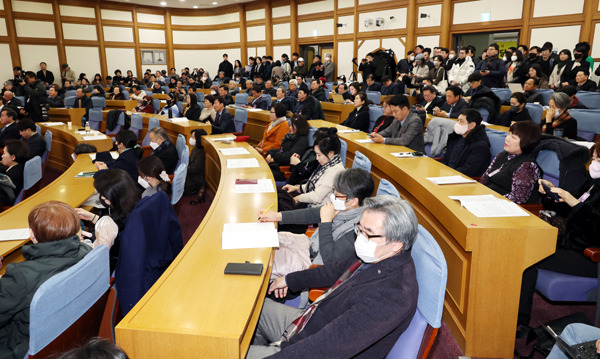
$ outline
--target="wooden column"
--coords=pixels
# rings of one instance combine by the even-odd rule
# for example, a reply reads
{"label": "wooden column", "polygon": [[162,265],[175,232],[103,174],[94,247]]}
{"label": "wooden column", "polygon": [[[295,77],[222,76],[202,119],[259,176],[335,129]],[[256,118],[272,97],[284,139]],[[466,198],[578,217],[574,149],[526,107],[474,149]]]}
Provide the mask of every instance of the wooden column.
{"label": "wooden column", "polygon": [[591,42],[590,40],[592,37],[594,30],[592,22],[592,18],[594,14],[598,8],[598,0],[585,0],[584,5],[583,13],[585,17],[581,29],[580,34],[579,41],[586,41]]}
{"label": "wooden column", "polygon": [[272,7],[270,1],[265,2],[265,50],[267,55],[273,56],[273,35],[272,12]]}
{"label": "wooden column", "polygon": [[141,51],[139,38],[139,34],[137,18],[137,6],[134,6],[132,16],[133,14],[134,36],[135,51],[136,69],[136,73],[137,71],[136,77],[141,80],[144,72],[142,64]]}
{"label": "wooden column", "polygon": [[168,8],[165,11],[165,19],[166,31],[165,33],[167,49],[167,67],[168,65],[167,74],[171,71],[168,69],[175,67],[174,62],[173,38],[172,34],[171,21],[171,14]]}
{"label": "wooden column", "polygon": [[[57,42],[57,48],[59,63],[59,68],[62,73],[62,69],[60,66],[65,63],[67,63],[67,59],[66,54],[64,43],[64,38],[62,28],[62,23],[60,17],[60,10],[58,0],[53,0],[52,5],[53,3],[53,9],[55,29],[55,34]],[[59,76],[55,76],[55,79],[60,79],[61,72],[57,75]],[[100,16],[97,12],[95,17],[100,18]]]}
{"label": "wooden column", "polygon": [[[337,23],[339,22],[338,17],[338,1],[340,0],[334,0],[334,17],[333,15],[334,22],[334,26],[333,55],[332,53],[333,59],[331,60],[339,64],[338,53],[338,30]],[[337,78],[337,66],[334,66],[334,79]]]}
{"label": "wooden column", "polygon": [[[407,33],[405,51],[413,50],[417,44],[416,34],[417,20],[417,10],[418,12],[417,4],[417,0],[409,0],[407,11]],[[442,20],[445,15],[442,10]],[[402,58],[406,54],[402,54]]]}
{"label": "wooden column", "polygon": [[21,66],[20,52],[17,41],[17,36],[16,29],[12,12],[12,5],[11,0],[3,0],[4,5],[4,9],[6,16],[6,20],[7,34],[9,38],[9,46],[11,54],[12,67]]}
{"label": "wooden column", "polygon": [[530,26],[529,26],[533,11],[534,0],[523,0],[522,26],[521,27],[520,40],[519,44],[529,44],[530,40]]}
{"label": "wooden column", "polygon": [[451,47],[450,28],[451,17],[452,13],[452,0],[443,0],[441,14],[442,14],[441,19],[441,29],[439,46],[449,48]]}
{"label": "wooden column", "polygon": [[249,55],[248,56],[247,37],[246,14],[245,9],[245,5],[240,3],[239,8],[240,30],[240,53],[242,65],[247,64],[248,59]]}
{"label": "wooden column", "polygon": [[[105,50],[103,31],[101,12],[100,4],[98,2],[95,7],[97,35],[99,43],[100,64],[101,68],[102,78],[108,75],[106,49]],[[135,8],[133,14],[135,22]]]}
{"label": "wooden column", "polygon": [[[358,10],[359,2],[358,0],[354,0],[354,12],[353,17],[354,21],[353,42],[353,58],[357,58],[358,56],[358,51],[359,47],[358,42],[359,22],[359,15]],[[358,60],[358,63],[360,63],[360,60]],[[358,68],[355,70],[358,71]]]}
{"label": "wooden column", "polygon": [[[290,16],[291,36],[290,49],[290,53],[299,52],[298,41],[298,23],[297,19],[298,15],[297,4],[297,0],[290,0]],[[289,54],[291,60],[292,55],[293,54]]]}

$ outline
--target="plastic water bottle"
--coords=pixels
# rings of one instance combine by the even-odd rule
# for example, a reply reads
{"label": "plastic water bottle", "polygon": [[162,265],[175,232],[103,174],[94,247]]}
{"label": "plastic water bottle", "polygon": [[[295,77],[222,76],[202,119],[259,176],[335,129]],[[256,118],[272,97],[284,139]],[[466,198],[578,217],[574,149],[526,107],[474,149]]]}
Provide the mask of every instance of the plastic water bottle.
{"label": "plastic water bottle", "polygon": [[86,121],[85,126],[85,130],[86,134],[89,134],[90,132],[90,128],[89,121]]}

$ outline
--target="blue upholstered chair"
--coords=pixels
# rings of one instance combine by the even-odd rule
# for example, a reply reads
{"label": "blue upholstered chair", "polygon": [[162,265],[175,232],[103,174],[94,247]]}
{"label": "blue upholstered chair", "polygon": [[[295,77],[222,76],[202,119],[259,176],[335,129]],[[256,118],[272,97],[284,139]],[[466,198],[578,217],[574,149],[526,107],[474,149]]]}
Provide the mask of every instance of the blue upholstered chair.
{"label": "blue upholstered chair", "polygon": [[[569,112],[573,118],[577,120],[578,136],[583,138],[588,141],[593,141],[596,134],[600,134],[600,109],[570,109]],[[600,99],[600,93],[593,93],[599,96]],[[578,98],[580,93],[577,93]]]}
{"label": "blue upholstered chair", "polygon": [[441,325],[448,270],[444,255],[437,242],[426,229],[419,225],[417,238],[412,248],[411,253],[415,266],[419,290],[417,310],[409,326],[385,358],[391,359],[418,358],[426,358]]}
{"label": "blue upholstered chair", "polygon": [[581,103],[589,109],[600,109],[600,93],[595,92],[583,91],[577,91],[576,96]]}
{"label": "blue upholstered chair", "polygon": [[262,96],[267,102],[267,108],[270,108],[271,104],[272,98],[269,94],[261,94],[261,98]]}
{"label": "blue upholstered chair", "polygon": [[89,120],[90,129],[98,131],[100,130],[101,124],[103,120],[102,116],[102,112],[101,110],[93,108],[89,110],[89,117],[88,122]]}
{"label": "blue upholstered chair", "polygon": [[102,110],[106,107],[106,99],[102,97],[96,96],[92,96],[91,99],[93,104],[93,108],[99,109]]}
{"label": "blue upholstered chair", "polygon": [[167,94],[171,91],[169,91],[169,87],[167,86],[161,86],[161,89],[165,92],[163,93]]}
{"label": "blue upholstered chair", "polygon": [[75,104],[76,96],[66,96],[64,100],[65,107],[68,108],[73,108],[74,104]]}
{"label": "blue upholstered chair", "polygon": [[24,183],[23,188],[17,196],[14,203],[15,205],[19,203],[24,199],[28,197],[29,193],[36,190],[32,189],[42,178],[42,164],[40,156],[36,156],[31,159],[25,162],[24,169]]}
{"label": "blue upholstered chair", "polygon": [[476,110],[481,114],[482,118],[483,121],[487,121],[487,120],[489,117],[489,111],[487,109],[483,108],[477,108]]}
{"label": "blue upholstered chair", "polygon": [[176,206],[180,200],[183,195],[187,173],[187,164],[182,161],[177,168],[174,173],[172,188],[171,205]]}
{"label": "blue upholstered chair", "polygon": [[154,97],[152,101],[153,113],[156,114],[160,111],[160,101],[158,99],[154,99]]}
{"label": "blue upholstered chair", "polygon": [[[76,264],[68,269],[51,277],[38,288],[32,299],[30,308],[29,341],[29,348],[28,355],[35,355],[41,351],[68,329],[76,326],[78,336],[72,340],[74,346],[80,345],[76,340],[97,336],[102,316],[98,316],[85,322],[77,321],[93,306],[107,297],[103,296],[109,290],[109,251],[107,247],[102,245],[95,248]],[[100,307],[104,308],[101,302]]]}
{"label": "blue upholstered chair", "polygon": [[[150,117],[152,118],[149,118],[148,128],[148,132],[152,129],[160,126],[160,121],[156,118]],[[146,133],[146,135],[143,140],[142,142],[142,146],[149,146],[150,142],[149,133]]]}
{"label": "blue upholstered chair", "polygon": [[538,89],[537,92],[541,94],[543,98],[543,102],[542,105],[544,106],[548,106],[550,98],[554,92],[554,90],[550,89]]}
{"label": "blue upholstered chair", "polygon": [[525,108],[529,113],[532,119],[535,123],[541,123],[542,118],[543,114],[543,109],[542,105],[538,104],[530,103],[525,104]]}
{"label": "blue upholstered chair", "polygon": [[380,181],[376,194],[377,196],[384,195],[391,195],[397,197],[397,198],[401,198],[399,191],[396,188],[392,183],[387,180],[382,178]]}
{"label": "blue upholstered chair", "polygon": [[122,130],[122,129],[124,125],[124,116],[125,116],[123,112],[120,112],[118,116],[117,123],[113,130],[108,130],[107,128],[105,134],[111,136],[111,135],[115,135]]}
{"label": "blue upholstered chair", "polygon": [[71,97],[71,96],[75,97],[76,95],[76,90],[67,90],[65,93],[65,98],[67,97]]}
{"label": "blue upholstered chair", "polygon": [[196,92],[196,94],[198,101],[199,104],[204,102],[204,100],[205,96],[203,92]]}
{"label": "blue upholstered chair", "polygon": [[139,140],[139,134],[143,127],[143,120],[141,115],[136,113],[135,113],[131,115],[131,124],[129,130],[130,130],[135,133]]}
{"label": "blue upholstered chair", "polygon": [[377,91],[367,91],[366,93],[369,100],[370,100],[374,103],[372,104],[379,105],[381,102],[381,92]]}
{"label": "blue upholstered chair", "polygon": [[130,99],[129,94],[129,92],[124,90],[122,92],[124,96],[125,100],[129,100]]}
{"label": "blue upholstered chair", "polygon": [[356,152],[355,150],[354,162],[353,160],[352,168],[360,168],[370,173],[371,171],[372,164],[368,157],[357,150]]}
{"label": "blue upholstered chair", "polygon": [[510,89],[506,88],[492,88],[490,89],[501,101],[501,103],[503,103],[507,101],[510,101],[511,91]]}
{"label": "blue upholstered chair", "polygon": [[346,141],[342,139],[340,139],[340,145],[341,143],[340,152],[341,161],[344,166],[346,166],[347,145]]}
{"label": "blue upholstered chair", "polygon": [[236,133],[242,134],[244,130],[245,126],[247,122],[247,110],[245,109],[239,108],[235,108],[234,122]]}
{"label": "blue upholstered chair", "polygon": [[308,141],[308,145],[311,147],[315,146],[314,145],[314,136],[317,130],[317,128],[312,126],[309,128]]}
{"label": "blue upholstered chair", "polygon": [[177,106],[179,111],[180,117],[183,117],[183,103],[180,101],[176,101],[176,106]]}
{"label": "blue upholstered chair", "polygon": [[[176,141],[176,149],[178,154],[179,162],[180,163],[186,163],[187,166],[189,163],[189,148],[187,147],[185,138],[182,134],[178,134]],[[187,148],[188,152],[187,158],[188,159],[184,158],[184,153]]]}
{"label": "blue upholstered chair", "polygon": [[47,130],[44,137],[45,144],[46,149],[41,159],[43,171],[44,173],[45,169],[46,162],[52,147],[52,132],[49,130]]}
{"label": "blue upholstered chair", "polygon": [[248,94],[246,93],[239,93],[235,95],[235,104],[236,106],[240,106],[247,105],[248,103]]}
{"label": "blue upholstered chair", "polygon": [[370,118],[369,131],[370,133],[372,131],[378,118],[382,116],[383,116],[383,110],[381,106],[374,105],[370,105],[369,108],[369,114]]}

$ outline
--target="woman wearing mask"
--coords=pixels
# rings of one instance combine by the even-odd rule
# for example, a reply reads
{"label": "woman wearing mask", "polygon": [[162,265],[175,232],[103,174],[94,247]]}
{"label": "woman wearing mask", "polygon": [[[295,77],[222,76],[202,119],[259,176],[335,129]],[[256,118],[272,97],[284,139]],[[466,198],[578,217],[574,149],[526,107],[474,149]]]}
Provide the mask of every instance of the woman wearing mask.
{"label": "woman wearing mask", "polygon": [[511,95],[510,100],[510,110],[504,112],[497,121],[493,122],[493,124],[510,127],[514,122],[527,121],[531,121],[532,119],[528,111],[525,107],[527,103],[527,100],[523,93],[519,92],[516,92]]}
{"label": "woman wearing mask", "polygon": [[212,123],[214,120],[216,116],[216,112],[213,106],[214,104],[215,97],[211,95],[209,95],[204,97],[204,107],[201,112],[199,119],[199,121],[204,123],[208,122]]}
{"label": "woman wearing mask", "polygon": [[197,103],[198,97],[194,94],[186,94],[186,99],[187,105],[188,105],[184,111],[183,116],[185,116],[188,120],[199,121],[200,113],[201,112],[200,108]]}
{"label": "woman wearing mask", "polygon": [[212,84],[212,80],[211,80],[209,75],[208,72],[204,72],[202,75],[202,76],[198,81],[198,88],[206,89],[210,89]]}
{"label": "woman wearing mask", "polygon": [[179,109],[176,103],[175,93],[174,92],[170,92],[166,101],[166,105],[163,108],[159,114],[168,116],[168,118],[176,118],[180,116]]}
{"label": "woman wearing mask", "polygon": [[590,63],[586,59],[588,55],[585,47],[577,46],[573,52],[574,61],[564,70],[562,81],[562,86],[572,85],[576,87],[576,81],[575,79],[578,71],[583,68],[590,69]]}
{"label": "woman wearing mask", "polygon": [[160,191],[165,192],[169,195],[171,188],[170,179],[166,172],[162,162],[157,156],[150,156],[140,160],[137,164],[138,175],[137,182],[144,190],[141,196],[141,198],[153,195]]}
{"label": "woman wearing mask", "polygon": [[549,108],[546,114],[546,118],[542,122],[542,132],[548,134],[563,138],[573,139],[577,139],[577,121],[573,118],[571,116],[568,110],[571,105],[571,99],[566,93],[560,92],[552,94],[552,95],[549,101]]}
{"label": "woman wearing mask", "polygon": [[541,195],[544,208],[556,214],[548,219],[548,222],[556,224],[559,228],[556,253],[526,270],[523,275],[519,311],[518,324],[526,327],[531,317],[532,302],[539,269],[547,270],[572,275],[597,278],[598,272],[598,266],[584,255],[584,250],[588,247],[600,247],[599,235],[600,231],[600,141],[597,141],[590,149],[592,160],[589,166],[589,180],[582,187],[571,193],[555,186],[550,182],[540,178],[538,189]]}
{"label": "woman wearing mask", "polygon": [[147,95],[143,97],[143,99],[141,105],[135,107],[133,112],[146,113],[150,113],[150,114],[154,113],[154,109],[152,105],[152,101],[153,99],[151,96]]}
{"label": "woman wearing mask", "polygon": [[507,83],[518,83],[523,84],[526,79],[526,70],[527,66],[524,64],[524,60],[522,52],[518,50],[512,53],[508,63],[506,64],[507,74]]}
{"label": "woman wearing mask", "polygon": [[[206,131],[202,129],[198,129],[193,131],[189,141],[190,146],[192,146],[187,173],[187,176],[185,186],[184,195],[196,194],[198,203],[203,203],[205,200],[206,185],[205,170],[206,157],[204,148],[201,141],[203,136],[207,135]],[[192,202],[191,204],[195,204],[197,202]]]}
{"label": "woman wearing mask", "polygon": [[348,117],[341,125],[360,130],[364,132],[369,132],[370,119],[369,112],[369,105],[370,101],[367,96],[366,93],[361,91],[356,94],[354,103],[354,110],[350,113]]}
{"label": "woman wearing mask", "polygon": [[429,77],[432,81],[432,83],[437,89],[438,84],[442,86],[442,88],[438,88],[438,92],[439,91],[443,93],[445,89],[442,84],[442,80],[447,80],[447,77],[445,69],[442,65],[443,61],[443,57],[440,55],[438,55],[433,58],[433,62],[434,66],[429,72]]}
{"label": "woman wearing mask", "polygon": [[570,50],[564,49],[559,54],[559,61],[555,65],[550,76],[549,81],[549,87],[552,89],[557,90],[561,88],[563,82],[568,82],[565,78],[566,69],[572,66],[571,54]]}

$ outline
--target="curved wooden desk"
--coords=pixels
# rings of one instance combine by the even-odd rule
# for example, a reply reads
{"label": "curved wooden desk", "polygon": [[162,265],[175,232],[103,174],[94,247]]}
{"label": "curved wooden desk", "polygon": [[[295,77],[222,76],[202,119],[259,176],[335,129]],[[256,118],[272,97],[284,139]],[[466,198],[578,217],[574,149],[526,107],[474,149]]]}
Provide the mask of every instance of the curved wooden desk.
{"label": "curved wooden desk", "polygon": [[[270,115],[270,111],[264,110],[260,110],[256,111],[252,110],[253,111],[247,111],[247,122],[244,129],[243,134],[249,136],[250,138],[249,142],[253,144],[258,144],[262,140],[265,130],[271,122]],[[235,117],[236,106],[230,105],[225,108],[230,112],[233,117]]]}
{"label": "curved wooden desk", "polygon": [[[460,206],[459,202],[449,199],[449,195],[476,195],[491,194],[502,197],[480,183],[438,186],[425,178],[430,177],[456,175],[460,173],[428,157],[399,159],[389,154],[393,152],[412,151],[406,147],[372,143],[363,145],[354,140],[367,138],[366,133],[344,133],[339,135],[348,143],[346,167],[351,167],[355,151],[359,150],[372,161],[372,174],[376,183],[382,178],[389,180],[397,187],[403,198],[409,201],[415,210],[419,221],[436,239],[444,253],[448,267],[448,277],[443,318],[466,356],[513,358],[517,315],[521,282],[523,270],[554,253],[556,244],[557,230],[537,217],[478,218]],[[327,127],[348,128],[324,121],[309,121],[313,127]]]}
{"label": "curved wooden desk", "polygon": [[[226,144],[209,140],[222,135],[204,137],[202,141],[206,151],[207,163],[207,181],[212,190],[217,189],[213,204],[195,233],[177,258],[155,284],[119,324],[116,328],[117,343],[133,358],[244,358],[253,336],[269,281],[273,250],[269,248],[232,250],[221,250],[221,236],[224,223],[237,222],[256,222],[259,210],[277,202],[276,193],[244,194],[234,194],[234,183],[237,178],[255,179],[266,178],[272,179],[271,171],[262,157],[246,143]],[[227,263],[246,261],[264,263],[262,276],[249,276],[227,275],[223,273]],[[227,159],[254,157],[259,160],[260,168],[227,169]],[[252,154],[236,156],[222,156],[218,148],[244,147]]]}

